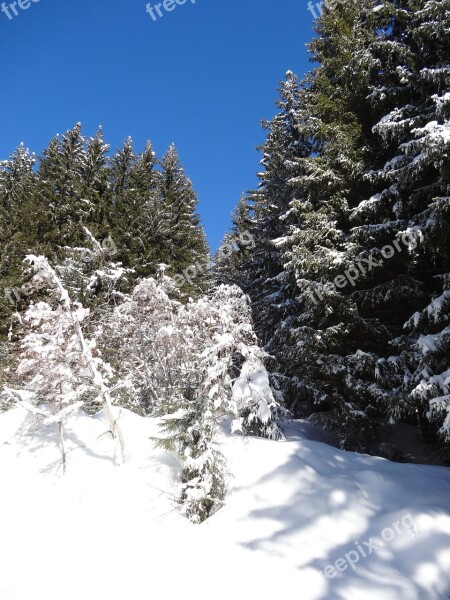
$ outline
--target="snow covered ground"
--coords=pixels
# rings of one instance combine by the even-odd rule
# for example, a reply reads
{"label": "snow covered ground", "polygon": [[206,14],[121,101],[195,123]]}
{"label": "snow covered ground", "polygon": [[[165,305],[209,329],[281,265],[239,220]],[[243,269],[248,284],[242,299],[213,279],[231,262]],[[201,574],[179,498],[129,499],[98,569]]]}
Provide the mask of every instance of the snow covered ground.
{"label": "snow covered ground", "polygon": [[289,424],[285,443],[224,435],[224,451],[228,459],[231,478],[226,506],[201,526],[193,526],[180,515],[174,501],[179,467],[174,457],[155,448],[149,438],[158,434],[157,421],[121,411],[120,423],[126,439],[129,461],[119,468],[111,464],[112,442],[104,433],[107,427],[101,415],[91,417],[81,414],[70,418],[67,425],[68,473],[64,478],[58,471],[60,459],[55,436],[50,428],[37,437],[13,435],[26,417],[21,408],[0,415],[0,599],[5,600],[65,600],[177,598],[203,600],[228,597],[269,599],[285,595],[303,600],[443,600],[450,597],[450,470],[442,467],[397,464],[378,458],[339,451],[321,442],[321,433],[306,422]]}

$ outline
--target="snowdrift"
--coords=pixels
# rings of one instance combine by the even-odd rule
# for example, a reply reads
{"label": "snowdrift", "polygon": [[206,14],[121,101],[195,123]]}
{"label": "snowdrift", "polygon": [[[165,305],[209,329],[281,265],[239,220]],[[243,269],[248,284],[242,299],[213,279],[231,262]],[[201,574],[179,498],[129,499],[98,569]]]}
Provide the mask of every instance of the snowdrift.
{"label": "snowdrift", "polygon": [[22,433],[28,417],[21,408],[0,415],[0,528],[0,599],[5,600],[99,598],[136,600],[159,597],[204,600],[233,597],[267,599],[288,594],[303,600],[445,600],[450,594],[450,470],[440,467],[397,464],[379,458],[340,451],[321,442],[321,433],[308,423],[295,422],[287,426],[285,442],[230,436],[224,423],[223,447],[229,463],[230,485],[226,506],[201,526],[193,526],[179,514],[176,500],[179,466],[174,456],[156,449],[150,438],[158,435],[158,421],[116,410],[125,437],[129,459],[121,468],[112,464],[113,449],[103,414],[91,418],[81,412],[68,418],[66,429],[68,468],[66,477],[61,476],[57,437],[51,427],[33,436]]}

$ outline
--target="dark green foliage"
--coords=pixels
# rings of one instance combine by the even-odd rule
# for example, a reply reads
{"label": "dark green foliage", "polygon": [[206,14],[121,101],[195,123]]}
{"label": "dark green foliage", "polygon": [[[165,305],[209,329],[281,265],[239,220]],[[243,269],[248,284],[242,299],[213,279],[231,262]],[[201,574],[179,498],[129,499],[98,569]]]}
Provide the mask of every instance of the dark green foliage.
{"label": "dark green foliage", "polygon": [[10,326],[12,311],[21,311],[28,304],[30,294],[26,287],[26,275],[23,271],[23,260],[27,254],[44,255],[54,264],[61,265],[61,273],[72,297],[96,312],[105,303],[115,303],[122,293],[130,290],[140,278],[155,275],[161,262],[168,264],[172,275],[180,274],[192,265],[205,265],[204,270],[196,276],[181,280],[181,294],[194,296],[205,289],[208,283],[207,268],[209,255],[204,233],[196,211],[197,199],[191,183],[183,172],[174,146],[170,147],[160,164],[149,141],[143,152],[135,155],[130,138],[110,157],[100,129],[92,139],[82,136],[81,125],[77,124],[73,129],[52,139],[35,169],[36,158],[21,146],[0,167],[0,337],[4,338]]}
{"label": "dark green foliage", "polygon": [[175,146],[171,145],[161,162],[160,201],[163,214],[165,229],[159,232],[160,240],[159,251],[162,256],[162,261],[171,266],[169,275],[173,277],[182,275],[187,269],[191,269],[192,277],[187,276],[181,285],[181,289],[185,294],[196,295],[208,288],[207,267],[209,263],[209,252],[204,232],[200,224],[200,219],[196,212],[198,200],[191,182],[185,174],[180,162]]}
{"label": "dark green foliage", "polygon": [[[450,365],[446,292],[450,265],[449,216],[450,178],[449,150],[450,82],[449,0],[386,2],[344,0],[327,7],[315,25],[318,36],[310,45],[312,60],[318,64],[299,87],[290,73],[282,89],[279,115],[269,124],[259,191],[249,194],[246,209],[236,225],[238,231],[248,228],[255,234],[256,250],[249,256],[236,251],[222,270],[250,293],[259,336],[271,354],[290,408],[301,417],[314,412],[316,420],[329,424],[337,444],[362,451],[371,446],[382,419],[414,419],[416,408],[422,415],[430,409],[429,416],[443,423],[449,402],[447,373]],[[435,350],[423,353],[423,335],[434,335]],[[440,312],[432,308],[434,299],[442,305]],[[441,430],[448,435],[449,419]]]}

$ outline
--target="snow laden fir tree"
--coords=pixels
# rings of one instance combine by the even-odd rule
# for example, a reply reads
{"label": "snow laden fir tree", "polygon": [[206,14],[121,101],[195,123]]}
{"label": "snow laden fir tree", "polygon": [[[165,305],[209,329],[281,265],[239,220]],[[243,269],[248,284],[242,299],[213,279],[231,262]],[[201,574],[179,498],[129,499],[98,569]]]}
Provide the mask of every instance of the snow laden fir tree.
{"label": "snow laden fir tree", "polygon": [[[317,66],[299,83],[290,71],[281,86],[277,117],[264,125],[268,136],[262,148],[260,187],[238,203],[232,235],[248,230],[256,239],[256,251],[250,254],[240,249],[220,265],[219,280],[238,284],[251,298],[256,330],[263,346],[273,357],[272,365],[289,407],[297,417],[309,417],[332,431],[334,444],[347,449],[378,453],[387,424],[420,422],[441,435],[444,444],[450,441],[448,298],[450,262],[450,35],[449,0],[413,0],[390,2],[341,0],[325,7],[315,24],[317,36],[308,47]],[[381,253],[384,246],[397,244],[407,234],[421,240],[415,247],[403,248],[386,260]],[[344,273],[359,273],[353,284],[329,285]],[[358,266],[369,263],[379,265],[362,273]]]}
{"label": "snow laden fir tree", "polygon": [[108,418],[109,430],[112,436],[118,443],[116,458],[118,463],[124,462],[126,458],[123,436],[113,412],[112,401],[108,381],[110,370],[95,350],[95,340],[86,338],[83,332],[82,324],[89,314],[89,310],[83,308],[81,304],[72,301],[60,278],[44,257],[29,256],[26,260],[31,264],[35,272],[32,281],[37,291],[46,288],[50,289],[53,297],[50,302],[39,302],[30,305],[23,318],[25,329],[28,330],[20,345],[21,351],[19,355],[16,376],[21,388],[16,390],[9,390],[12,395],[18,396],[20,404],[24,405],[23,396],[27,399],[26,405],[35,418],[31,428],[48,426],[53,423],[57,425],[62,456],[63,469],[66,470],[66,456],[64,442],[64,420],[73,412],[83,407],[87,400],[103,408]]}

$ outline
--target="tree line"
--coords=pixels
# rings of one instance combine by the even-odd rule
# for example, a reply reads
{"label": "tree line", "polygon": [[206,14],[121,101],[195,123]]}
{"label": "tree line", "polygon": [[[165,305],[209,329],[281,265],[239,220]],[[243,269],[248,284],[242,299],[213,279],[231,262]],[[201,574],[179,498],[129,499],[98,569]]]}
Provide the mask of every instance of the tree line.
{"label": "tree line", "polygon": [[[62,265],[71,272],[71,286],[77,289],[81,299],[90,305],[108,296],[109,281],[102,269],[105,251],[98,252],[98,243],[107,251],[105,255],[123,268],[119,289],[130,291],[139,279],[156,273],[157,265],[164,262],[175,276],[193,264],[209,262],[209,250],[197,210],[198,199],[191,183],[184,171],[173,144],[159,161],[149,141],[142,152],[136,154],[130,138],[111,155],[100,129],[94,137],[84,137],[81,126],[77,124],[74,128],[53,138],[39,159],[22,145],[13,152],[10,158],[0,164],[0,310],[1,337],[6,337],[12,312],[26,307],[28,295],[20,292],[23,285],[23,259],[28,254],[43,254],[53,264]],[[206,288],[208,273],[199,273],[194,280],[180,281],[180,295],[198,294]]]}

